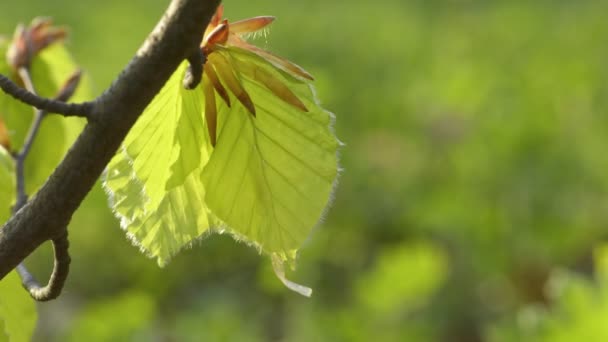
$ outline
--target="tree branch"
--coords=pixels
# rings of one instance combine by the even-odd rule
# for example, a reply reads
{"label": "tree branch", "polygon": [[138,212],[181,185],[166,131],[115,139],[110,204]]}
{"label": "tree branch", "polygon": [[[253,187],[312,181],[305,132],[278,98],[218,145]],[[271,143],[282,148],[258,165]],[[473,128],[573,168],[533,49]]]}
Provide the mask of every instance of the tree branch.
{"label": "tree branch", "polygon": [[92,102],[88,123],[64,159],[42,187],[23,208],[16,213],[0,230],[0,280],[46,240],[53,240],[61,237],[73,214],[98,178],[139,116],[183,60],[194,54],[199,47],[204,31],[220,0],[173,0],[163,17],[131,61],[110,87],[99,98]]}
{"label": "tree branch", "polygon": [[5,76],[0,74],[0,87],[4,92],[18,100],[46,112],[61,114],[65,116],[69,116],[88,117],[92,109],[93,104],[87,102],[79,104],[67,103],[53,99],[47,99],[39,96],[21,87],[20,87]]}

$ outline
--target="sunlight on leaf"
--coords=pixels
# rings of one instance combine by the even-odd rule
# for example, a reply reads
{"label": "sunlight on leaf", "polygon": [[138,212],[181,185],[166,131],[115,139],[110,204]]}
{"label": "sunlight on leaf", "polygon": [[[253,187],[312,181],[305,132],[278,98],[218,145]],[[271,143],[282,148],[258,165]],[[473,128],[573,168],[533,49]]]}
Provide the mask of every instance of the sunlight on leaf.
{"label": "sunlight on leaf", "polygon": [[203,200],[204,190],[201,182],[194,171],[207,161],[211,149],[206,138],[206,130],[203,118],[204,99],[200,87],[192,91],[183,88],[182,81],[186,66],[185,62],[176,72],[144,112],[125,140],[121,149],[107,167],[104,186],[109,195],[112,207],[121,224],[136,245],[140,246],[147,254],[157,258],[159,264],[163,265],[182,248],[200,236],[211,227],[212,219]]}
{"label": "sunlight on leaf", "polygon": [[211,210],[228,225],[230,231],[239,238],[255,244],[267,253],[276,253],[284,261],[293,260],[294,252],[299,248],[322,215],[331,196],[338,170],[336,153],[339,143],[331,131],[332,115],[320,107],[309,85],[277,71],[273,66],[254,55],[237,48],[215,52],[224,55],[224,59],[233,59],[235,65],[249,64],[287,85],[291,91],[310,111],[304,112],[274,94],[263,84],[245,74],[240,75],[245,88],[253,100],[258,114],[254,119],[243,106],[235,105],[229,109],[224,103],[218,102],[218,143],[203,173],[202,178],[207,191],[206,200]]}
{"label": "sunlight on leaf", "polygon": [[337,150],[340,145],[332,130],[333,115],[320,106],[310,82],[313,77],[293,63],[249,45],[242,36],[272,23],[272,17],[259,17],[237,22],[235,31],[230,31],[231,25],[221,18],[222,6],[205,33],[201,49],[207,56],[201,84],[191,92],[181,87],[187,64],[182,64],[141,116],[107,169],[104,185],[111,199],[111,205],[122,226],[138,246],[163,264],[180,249],[208,231],[226,232],[271,256],[276,274],[289,287],[309,296],[311,290],[286,280],[283,270],[285,263],[293,267],[297,252],[322,217],[331,199],[338,172]]}

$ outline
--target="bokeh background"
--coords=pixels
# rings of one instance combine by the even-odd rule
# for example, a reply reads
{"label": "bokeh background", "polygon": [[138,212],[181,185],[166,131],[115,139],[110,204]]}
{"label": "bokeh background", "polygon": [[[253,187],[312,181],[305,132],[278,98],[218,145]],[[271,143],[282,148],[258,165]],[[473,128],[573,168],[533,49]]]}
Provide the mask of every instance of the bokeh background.
{"label": "bokeh background", "polygon": [[[316,76],[318,92],[326,107],[337,114],[336,133],[347,145],[341,152],[343,171],[332,209],[300,253],[298,268],[289,277],[315,289],[310,300],[286,290],[274,276],[268,259],[227,236],[212,235],[179,255],[163,270],[131,245],[110,212],[103,192],[98,185],[77,212],[70,227],[72,270],[64,294],[56,301],[39,305],[40,317],[36,341],[587,341],[608,341],[608,249],[603,246],[608,230],[608,1],[343,0],[327,1],[230,0],[225,2],[227,18],[234,20],[258,15],[277,15],[269,36],[257,42],[303,66]],[[0,7],[0,32],[11,35],[16,24],[40,15],[51,16],[71,29],[68,47],[92,80],[93,94],[100,94],[129,60],[169,3],[165,0],[103,0],[3,1]],[[45,246],[28,260],[29,267],[44,280],[51,269],[50,246]]]}

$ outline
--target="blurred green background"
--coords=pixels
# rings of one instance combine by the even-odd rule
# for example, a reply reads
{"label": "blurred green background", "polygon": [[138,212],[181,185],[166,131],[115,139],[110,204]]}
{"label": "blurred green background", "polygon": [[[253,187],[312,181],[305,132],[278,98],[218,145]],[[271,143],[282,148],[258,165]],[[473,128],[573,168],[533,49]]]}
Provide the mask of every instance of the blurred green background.
{"label": "blurred green background", "polygon": [[[72,270],[64,294],[56,301],[41,305],[36,341],[588,341],[608,341],[608,249],[603,245],[608,231],[608,99],[608,1],[342,0],[328,1],[226,0],[226,17],[235,20],[258,15],[277,15],[269,36],[256,42],[304,66],[316,76],[318,92],[326,107],[336,113],[336,133],[347,144],[341,153],[343,171],[332,209],[300,253],[298,268],[289,277],[316,290],[310,300],[286,290],[273,275],[269,260],[227,236],[212,235],[180,254],[163,270],[132,247],[108,209],[103,191],[98,185],[74,217],[70,227]],[[69,47],[91,78],[95,96],[104,90],[132,56],[168,4],[167,0],[44,1],[4,1],[0,7],[0,32],[11,35],[16,24],[40,15],[51,16],[71,29]],[[46,279],[51,267],[50,246],[46,246],[27,261],[38,277]]]}

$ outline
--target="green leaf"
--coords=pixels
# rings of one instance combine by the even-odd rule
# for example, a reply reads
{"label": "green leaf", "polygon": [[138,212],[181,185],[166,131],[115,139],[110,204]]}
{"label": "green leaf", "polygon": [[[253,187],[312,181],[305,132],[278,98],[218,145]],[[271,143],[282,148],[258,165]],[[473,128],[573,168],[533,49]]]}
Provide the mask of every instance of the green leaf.
{"label": "green leaf", "polygon": [[231,91],[239,90],[239,96],[250,96],[255,106],[256,118],[230,93],[232,107],[228,107],[223,99],[217,99],[217,144],[215,149],[211,146],[205,119],[205,101],[201,84],[193,91],[185,90],[182,84],[187,64],[183,63],[144,112],[107,168],[104,186],[110,197],[110,204],[130,238],[149,255],[155,257],[162,266],[183,247],[213,228],[221,232],[225,231],[273,256],[273,264],[283,282],[293,288],[300,288],[283,277],[282,263],[295,260],[296,252],[319,221],[331,197],[338,171],[337,150],[340,144],[331,130],[333,116],[319,105],[311,85],[278,69],[258,56],[236,47],[214,52],[222,55],[222,63],[214,68],[233,68],[233,70],[219,70],[219,75],[230,75]]}
{"label": "green leaf", "polygon": [[[33,194],[45,181],[58,164],[84,124],[84,120],[77,118],[66,118],[49,114],[43,121],[41,127],[25,164],[26,190],[29,195]],[[31,69],[32,80],[37,91],[42,97],[53,97],[68,78],[77,68],[69,53],[63,44],[55,43],[44,49],[33,61]],[[4,119],[10,134],[12,148],[17,150],[22,147],[33,117],[34,109],[1,92],[0,93],[0,118]],[[91,98],[87,77],[84,78],[71,100],[75,102],[86,100]],[[16,80],[16,75],[7,64],[4,58],[0,58],[0,72]],[[7,44],[0,45],[0,56],[5,56]]]}
{"label": "green leaf", "polygon": [[10,217],[12,204],[14,203],[15,197],[15,178],[14,163],[13,159],[8,152],[0,145],[0,226]]}
{"label": "green leaf", "polygon": [[22,288],[19,276],[13,271],[6,276],[0,283],[0,320],[4,327],[4,331],[0,331],[0,339],[2,334],[6,334],[11,342],[25,342],[31,340],[36,324],[37,316],[35,304],[26,291]]}
{"label": "green leaf", "polygon": [[211,227],[214,221],[203,201],[204,189],[198,175],[201,169],[201,164],[209,160],[210,146],[203,133],[206,129],[203,120],[203,100],[201,88],[190,91],[183,88],[182,81],[186,66],[185,62],[174,74],[161,91],[147,108],[128,135],[119,153],[112,159],[106,171],[104,186],[110,197],[111,206],[129,237],[149,255],[157,258],[160,265],[163,265],[184,246],[200,236]]}
{"label": "green leaf", "polygon": [[244,107],[235,101],[232,108],[228,108],[223,101],[218,101],[218,143],[202,175],[208,207],[229,227],[228,231],[238,238],[255,245],[265,252],[276,255],[284,261],[293,259],[297,250],[320,220],[331,197],[338,171],[337,150],[340,144],[331,130],[333,116],[319,105],[311,86],[276,69],[271,64],[252,54],[236,48],[230,48],[221,52],[238,70],[240,66],[258,68],[280,80],[298,97],[309,111],[305,112],[284,101],[265,87],[242,72],[241,81],[255,104],[257,117],[250,115]]}

